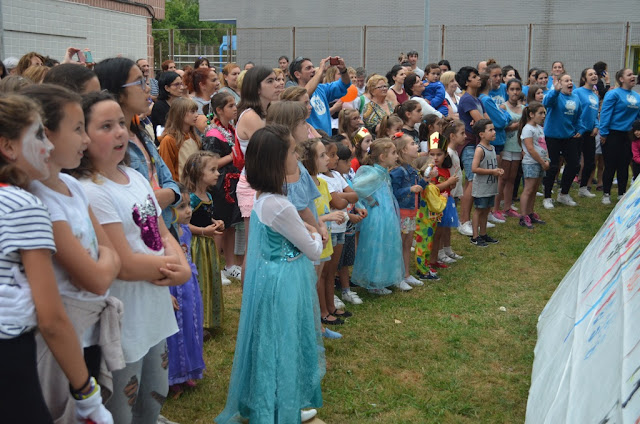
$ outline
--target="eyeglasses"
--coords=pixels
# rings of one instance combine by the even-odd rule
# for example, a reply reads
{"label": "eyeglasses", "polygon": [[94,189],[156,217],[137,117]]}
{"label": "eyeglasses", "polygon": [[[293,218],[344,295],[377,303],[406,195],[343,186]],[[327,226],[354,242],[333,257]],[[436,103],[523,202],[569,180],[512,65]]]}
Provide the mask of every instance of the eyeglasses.
{"label": "eyeglasses", "polygon": [[375,89],[381,89],[383,90],[388,89],[388,85],[383,85],[375,87]]}
{"label": "eyeglasses", "polygon": [[168,86],[175,87],[185,87],[184,83],[180,82],[175,82],[177,83],[173,83]]}
{"label": "eyeglasses", "polygon": [[134,86],[139,85],[142,90],[145,90],[148,84],[145,78],[142,77],[131,83],[128,83],[121,85],[121,88],[131,87]]}

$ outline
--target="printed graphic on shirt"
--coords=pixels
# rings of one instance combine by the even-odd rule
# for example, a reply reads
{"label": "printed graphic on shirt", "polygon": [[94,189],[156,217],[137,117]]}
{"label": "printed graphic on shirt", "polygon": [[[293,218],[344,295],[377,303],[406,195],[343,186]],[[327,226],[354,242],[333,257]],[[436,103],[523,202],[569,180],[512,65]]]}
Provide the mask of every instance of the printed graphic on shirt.
{"label": "printed graphic on shirt", "polygon": [[132,213],[133,220],[141,230],[141,236],[146,246],[155,251],[160,251],[163,247],[159,230],[157,213],[154,202],[149,193],[144,203],[144,204],[136,203],[133,208]]}
{"label": "printed graphic on shirt", "polygon": [[630,106],[632,107],[636,107],[637,103],[637,101],[636,97],[632,94],[631,93],[627,95],[627,100]]}
{"label": "printed graphic on shirt", "polygon": [[315,95],[311,98],[310,102],[315,111],[317,115],[324,115],[326,112],[326,107],[322,99]]}
{"label": "printed graphic on shirt", "polygon": [[567,112],[564,112],[568,115],[573,115],[575,110],[577,106],[575,101],[571,100],[567,100],[565,104],[565,109],[566,107]]}

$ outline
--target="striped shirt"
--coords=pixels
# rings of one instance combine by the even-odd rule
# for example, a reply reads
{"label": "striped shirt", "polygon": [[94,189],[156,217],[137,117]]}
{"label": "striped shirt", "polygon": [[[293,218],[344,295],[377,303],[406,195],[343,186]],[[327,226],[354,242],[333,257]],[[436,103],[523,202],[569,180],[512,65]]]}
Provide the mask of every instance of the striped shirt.
{"label": "striped shirt", "polygon": [[37,324],[35,309],[29,284],[26,278],[21,260],[20,250],[29,250],[46,249],[55,252],[51,221],[47,210],[40,200],[31,194],[17,187],[1,184],[0,189],[0,339],[7,339],[14,338],[34,328]]}

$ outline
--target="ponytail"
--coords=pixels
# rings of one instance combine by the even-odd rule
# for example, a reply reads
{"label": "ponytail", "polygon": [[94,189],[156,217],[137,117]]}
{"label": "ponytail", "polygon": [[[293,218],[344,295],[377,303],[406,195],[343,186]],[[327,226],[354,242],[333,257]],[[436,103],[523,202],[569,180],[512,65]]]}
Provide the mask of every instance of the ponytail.
{"label": "ponytail", "polygon": [[[408,124],[408,119],[407,114],[413,112],[419,105],[418,101],[414,100],[408,100],[403,103],[396,106],[393,112],[400,117],[404,124]],[[383,137],[385,136],[387,135],[383,135]]]}
{"label": "ponytail", "polygon": [[382,119],[379,125],[378,131],[376,134],[377,138],[383,138],[388,137],[387,133],[388,129],[397,124],[403,124],[403,120],[396,114],[390,115],[385,115]]}
{"label": "ponytail", "polygon": [[517,135],[518,143],[522,145],[521,137],[522,131],[524,127],[528,122],[530,118],[529,117],[530,114],[535,114],[539,109],[544,107],[540,102],[533,101],[523,109],[521,118],[518,127]]}

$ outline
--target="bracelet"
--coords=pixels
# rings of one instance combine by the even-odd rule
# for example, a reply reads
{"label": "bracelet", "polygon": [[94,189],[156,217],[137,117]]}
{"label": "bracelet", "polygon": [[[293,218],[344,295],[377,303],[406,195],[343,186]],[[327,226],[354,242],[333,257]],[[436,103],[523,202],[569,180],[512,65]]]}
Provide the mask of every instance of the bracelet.
{"label": "bracelet", "polygon": [[[70,392],[73,398],[77,400],[83,400],[87,399],[95,394],[99,389],[99,387],[94,377],[89,376],[87,382],[79,390],[75,390],[70,386]],[[86,387],[86,386],[90,386],[86,391],[81,390]]]}

